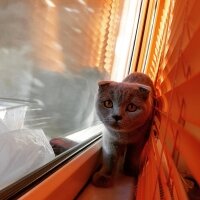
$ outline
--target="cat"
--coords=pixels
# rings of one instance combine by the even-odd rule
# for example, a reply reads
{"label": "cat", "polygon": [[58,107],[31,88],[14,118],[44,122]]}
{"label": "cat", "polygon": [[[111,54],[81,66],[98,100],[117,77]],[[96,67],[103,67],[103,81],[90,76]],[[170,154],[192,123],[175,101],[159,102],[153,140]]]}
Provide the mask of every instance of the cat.
{"label": "cat", "polygon": [[119,160],[124,157],[123,166],[124,174],[134,176],[136,180],[143,166],[142,155],[142,151],[148,138],[152,121],[154,104],[154,88],[152,80],[148,76],[143,73],[135,72],[126,77],[122,82],[106,81],[101,81],[98,83],[99,87],[96,103],[96,110],[99,118],[105,126],[105,130],[103,131],[102,154],[102,166],[99,171],[94,174],[92,180],[93,184],[98,187],[108,187],[113,185],[116,172]]}

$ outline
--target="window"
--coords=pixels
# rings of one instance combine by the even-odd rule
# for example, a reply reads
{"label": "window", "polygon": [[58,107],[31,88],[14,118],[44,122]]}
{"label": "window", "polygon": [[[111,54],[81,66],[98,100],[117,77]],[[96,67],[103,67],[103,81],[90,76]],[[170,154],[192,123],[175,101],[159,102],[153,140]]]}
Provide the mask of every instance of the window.
{"label": "window", "polygon": [[62,159],[62,151],[67,158],[72,151],[80,148],[80,144],[86,145],[87,140],[92,140],[100,133],[102,126],[95,114],[94,108],[95,96],[97,89],[97,81],[104,79],[110,79],[121,80],[128,73],[134,40],[137,30],[137,23],[142,2],[102,0],[97,1],[89,0],[40,0],[32,1],[20,0],[12,1],[1,1],[0,6],[0,105],[0,190],[15,191],[12,187],[19,179],[26,184],[26,174],[31,175],[27,181],[31,182],[31,177],[38,177],[33,172],[38,172],[39,177],[43,173],[37,170],[48,171],[48,166],[57,165]]}
{"label": "window", "polygon": [[[58,137],[63,138],[69,142],[65,150],[75,146],[85,140],[78,136],[72,134],[76,132],[91,138],[93,136],[79,131],[92,127],[98,129],[99,122],[94,111],[94,102],[97,85],[98,80],[107,79],[111,77],[115,53],[115,48],[123,5],[123,1],[101,0],[97,1],[87,0],[66,0],[60,1],[54,0],[38,0],[34,1],[19,0],[15,1],[1,1],[0,6],[0,95],[0,160],[1,164],[0,169],[0,190],[39,167],[54,159],[55,155],[49,141]],[[74,135],[79,140],[73,141]]]}

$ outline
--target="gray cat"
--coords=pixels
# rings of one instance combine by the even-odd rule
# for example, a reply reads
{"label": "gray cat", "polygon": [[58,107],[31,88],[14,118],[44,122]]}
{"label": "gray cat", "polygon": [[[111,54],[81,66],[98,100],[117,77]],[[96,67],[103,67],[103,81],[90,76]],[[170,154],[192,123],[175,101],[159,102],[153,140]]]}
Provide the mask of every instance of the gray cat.
{"label": "gray cat", "polygon": [[93,175],[93,185],[100,187],[108,187],[113,185],[114,177],[120,158],[124,158],[123,167],[125,174],[133,176],[137,178],[143,166],[142,156],[142,151],[148,138],[152,120],[154,99],[154,90],[153,83],[149,77],[142,73],[133,73],[127,77],[120,83],[112,81],[99,81],[99,89],[96,104],[97,113],[100,119],[105,124],[105,129],[103,133],[103,161],[101,169]]}

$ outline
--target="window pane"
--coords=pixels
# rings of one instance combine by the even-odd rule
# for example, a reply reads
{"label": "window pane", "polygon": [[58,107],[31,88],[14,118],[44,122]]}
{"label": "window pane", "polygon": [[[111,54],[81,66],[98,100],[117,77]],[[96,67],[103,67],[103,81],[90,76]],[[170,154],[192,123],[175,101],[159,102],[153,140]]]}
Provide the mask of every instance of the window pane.
{"label": "window pane", "polygon": [[56,144],[56,138],[60,137],[64,138],[66,149],[77,144],[66,136],[99,123],[94,111],[94,102],[97,85],[98,80],[107,79],[111,76],[116,40],[118,32],[123,1],[101,0],[96,1],[90,0],[36,0],[32,1],[28,0],[1,0],[0,5],[0,107],[0,162],[5,164],[0,166],[0,189],[48,162],[55,157],[54,152],[49,142],[52,138]]}

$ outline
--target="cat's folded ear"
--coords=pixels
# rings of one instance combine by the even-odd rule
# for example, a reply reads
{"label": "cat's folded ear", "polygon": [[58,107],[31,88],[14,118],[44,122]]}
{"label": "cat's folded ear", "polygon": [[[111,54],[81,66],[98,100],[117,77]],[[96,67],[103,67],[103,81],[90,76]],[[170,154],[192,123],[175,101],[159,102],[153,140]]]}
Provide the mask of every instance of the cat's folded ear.
{"label": "cat's folded ear", "polygon": [[152,91],[151,87],[147,86],[148,85],[139,84],[138,87],[138,89],[140,93],[141,94],[143,99],[146,100],[148,97],[150,92]]}
{"label": "cat's folded ear", "polygon": [[113,81],[99,81],[98,84],[100,86],[110,85]]}
{"label": "cat's folded ear", "polygon": [[111,83],[113,83],[113,81],[99,81],[98,83],[99,89],[104,89],[110,86]]}

